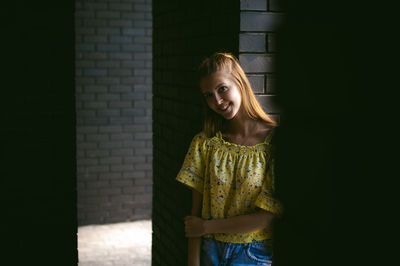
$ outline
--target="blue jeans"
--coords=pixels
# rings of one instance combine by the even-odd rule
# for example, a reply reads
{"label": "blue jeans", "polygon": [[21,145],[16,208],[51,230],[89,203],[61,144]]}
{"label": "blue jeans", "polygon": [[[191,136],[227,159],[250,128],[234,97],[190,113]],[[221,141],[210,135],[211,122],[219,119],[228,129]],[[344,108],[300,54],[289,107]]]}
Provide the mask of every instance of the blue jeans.
{"label": "blue jeans", "polygon": [[211,238],[202,238],[201,257],[201,266],[231,266],[254,265],[261,265],[272,266],[272,241],[271,239],[240,244],[221,242]]}

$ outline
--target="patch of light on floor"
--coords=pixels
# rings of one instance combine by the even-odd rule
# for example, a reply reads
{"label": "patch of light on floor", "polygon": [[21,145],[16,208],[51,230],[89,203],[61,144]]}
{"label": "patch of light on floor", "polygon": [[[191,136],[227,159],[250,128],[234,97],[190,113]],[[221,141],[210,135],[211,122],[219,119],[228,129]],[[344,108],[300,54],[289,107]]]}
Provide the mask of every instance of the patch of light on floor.
{"label": "patch of light on floor", "polygon": [[151,265],[151,241],[152,237],[151,220],[143,220],[131,222],[100,225],[91,225],[78,227],[78,244],[79,266],[96,266],[117,265],[121,266],[128,265],[147,266]]}

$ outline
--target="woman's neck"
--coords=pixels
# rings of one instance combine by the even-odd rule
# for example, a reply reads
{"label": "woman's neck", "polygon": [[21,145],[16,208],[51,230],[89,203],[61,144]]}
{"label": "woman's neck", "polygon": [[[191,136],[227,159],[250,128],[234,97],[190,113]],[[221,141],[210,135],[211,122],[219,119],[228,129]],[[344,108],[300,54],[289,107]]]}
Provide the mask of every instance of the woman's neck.
{"label": "woman's neck", "polygon": [[243,137],[251,135],[255,130],[258,124],[256,120],[252,119],[246,114],[243,112],[239,112],[234,118],[228,121],[226,121],[225,128],[224,132],[230,135],[236,135],[243,136]]}

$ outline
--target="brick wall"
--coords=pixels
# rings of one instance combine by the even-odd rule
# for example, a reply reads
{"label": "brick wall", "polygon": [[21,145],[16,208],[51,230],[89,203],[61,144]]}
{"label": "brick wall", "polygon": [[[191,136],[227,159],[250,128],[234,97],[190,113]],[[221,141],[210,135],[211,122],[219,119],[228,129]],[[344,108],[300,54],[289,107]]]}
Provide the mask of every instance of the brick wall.
{"label": "brick wall", "polygon": [[228,51],[238,54],[238,30],[239,24],[238,1],[169,1],[155,0],[153,4],[154,28],[154,52],[153,83],[154,97],[153,101],[154,111],[154,149],[153,234],[152,261],[153,265],[186,265],[186,240],[184,236],[183,217],[190,213],[191,201],[191,195],[189,190],[176,182],[175,177],[178,172],[192,137],[201,130],[202,124],[201,94],[199,93],[196,77],[196,69],[204,57],[215,51]]}
{"label": "brick wall", "polygon": [[152,183],[152,45],[152,0],[125,0],[111,1],[77,0],[75,16],[76,60],[76,102],[77,116],[78,224],[84,224],[117,222],[151,217]]}
{"label": "brick wall", "polygon": [[[187,240],[184,236],[183,218],[190,213],[191,201],[191,191],[177,182],[175,178],[180,168],[192,137],[202,129],[202,112],[201,97],[196,78],[196,69],[203,58],[216,51],[228,51],[238,56],[250,78],[257,96],[265,107],[270,103],[271,96],[274,92],[273,79],[273,62],[271,58],[275,51],[273,33],[276,29],[277,21],[281,15],[268,7],[268,1],[153,1],[154,31],[154,56],[153,79],[154,97],[153,101],[154,111],[154,151],[153,238],[152,259],[153,265],[186,265]],[[276,108],[265,110],[270,113],[277,114]]]}
{"label": "brick wall", "polygon": [[240,0],[240,22],[239,45],[239,60],[250,82],[258,100],[266,112],[271,115],[274,119],[279,120],[279,109],[274,98],[276,93],[275,77],[276,45],[276,32],[283,21],[283,17],[282,8],[279,7],[279,2],[276,0],[269,1],[265,0]]}

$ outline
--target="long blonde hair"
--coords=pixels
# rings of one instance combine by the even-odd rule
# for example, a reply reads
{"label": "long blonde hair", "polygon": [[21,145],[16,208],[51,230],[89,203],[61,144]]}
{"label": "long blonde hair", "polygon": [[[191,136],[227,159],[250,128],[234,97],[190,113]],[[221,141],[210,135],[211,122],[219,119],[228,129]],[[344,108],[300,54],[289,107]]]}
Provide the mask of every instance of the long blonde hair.
{"label": "long blonde hair", "polygon": [[[278,124],[266,114],[261,107],[256,98],[249,82],[236,57],[229,53],[214,53],[203,61],[200,65],[198,71],[200,80],[205,77],[220,71],[224,71],[231,74],[237,87],[239,88],[242,99],[242,105],[246,113],[251,119],[263,121],[273,126]],[[203,130],[209,138],[214,135],[223,128],[225,119],[210,109],[204,100],[205,106],[204,123]]]}

